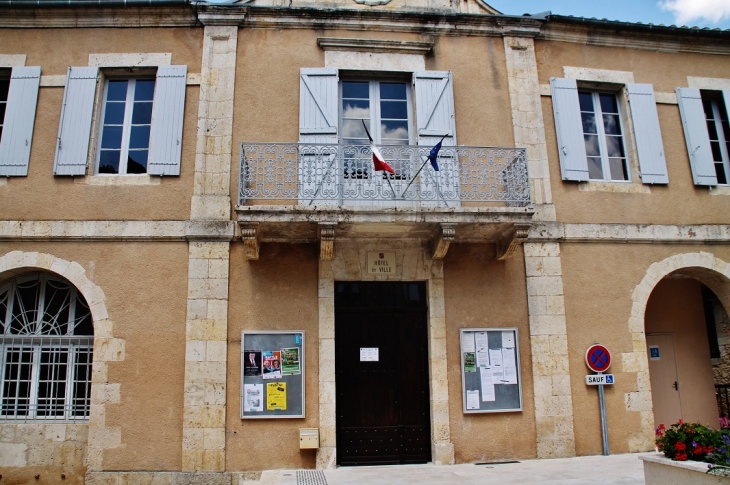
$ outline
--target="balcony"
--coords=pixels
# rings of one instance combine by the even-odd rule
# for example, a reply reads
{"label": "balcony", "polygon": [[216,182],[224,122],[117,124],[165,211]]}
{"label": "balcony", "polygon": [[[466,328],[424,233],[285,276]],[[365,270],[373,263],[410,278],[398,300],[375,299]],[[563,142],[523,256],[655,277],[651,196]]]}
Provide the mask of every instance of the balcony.
{"label": "balcony", "polygon": [[250,259],[256,259],[261,242],[321,242],[321,258],[330,259],[335,238],[379,239],[402,238],[430,240],[432,244],[432,258],[443,258],[451,242],[490,242],[498,245],[497,257],[501,259],[509,257],[515,245],[525,238],[533,212],[525,149],[490,147],[443,147],[437,157],[438,172],[428,161],[430,146],[381,146],[380,151],[395,173],[374,170],[371,149],[367,146],[324,144],[269,143],[242,143],[237,216]]}

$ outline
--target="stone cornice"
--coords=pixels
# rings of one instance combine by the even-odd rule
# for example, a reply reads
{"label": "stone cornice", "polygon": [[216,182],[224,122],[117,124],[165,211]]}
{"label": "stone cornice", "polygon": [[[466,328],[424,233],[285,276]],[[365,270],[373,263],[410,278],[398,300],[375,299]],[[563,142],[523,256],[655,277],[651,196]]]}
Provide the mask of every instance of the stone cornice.
{"label": "stone cornice", "polygon": [[730,32],[657,26],[585,19],[557,18],[551,17],[536,39],[541,40],[576,43],[595,46],[628,48],[672,53],[679,52],[724,55],[730,54]]}
{"label": "stone cornice", "polygon": [[190,27],[198,24],[195,8],[190,6],[132,7],[104,7],[85,6],[81,7],[33,8],[0,8],[0,28],[59,28],[110,27]]}
{"label": "stone cornice", "polygon": [[689,244],[730,244],[730,225],[655,225],[633,224],[592,224],[535,222],[529,230],[528,242],[623,243]]}
{"label": "stone cornice", "polygon": [[394,41],[390,40],[374,39],[348,38],[319,37],[317,41],[318,45],[325,51],[340,51],[373,52],[426,55],[433,47],[434,41],[422,42]]}
{"label": "stone cornice", "polygon": [[75,241],[189,241],[193,240],[222,241],[229,241],[233,239],[235,227],[233,221],[72,221],[0,221],[0,241]]}

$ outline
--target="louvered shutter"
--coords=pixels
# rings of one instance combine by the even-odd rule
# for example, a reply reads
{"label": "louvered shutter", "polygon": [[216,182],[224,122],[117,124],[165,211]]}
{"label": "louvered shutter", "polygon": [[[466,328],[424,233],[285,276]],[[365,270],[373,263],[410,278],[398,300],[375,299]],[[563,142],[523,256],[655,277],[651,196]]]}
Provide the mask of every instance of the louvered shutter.
{"label": "louvered shutter", "polygon": [[694,184],[713,186],[718,184],[714,165],[709,136],[706,123],[706,118],[699,89],[689,88],[676,88],[677,98],[685,136]]}
{"label": "louvered shutter", "polygon": [[668,175],[653,87],[651,84],[628,84],[627,87],[638,154],[642,182],[646,184],[668,184]]}
{"label": "louvered shutter", "polygon": [[183,129],[187,66],[180,66],[160,66],[157,71],[150,132],[150,146],[148,168],[148,175],[180,175],[182,133]]}
{"label": "louvered shutter", "polygon": [[[454,97],[451,71],[418,71],[413,73],[413,81],[416,104],[416,122],[418,130],[418,145],[429,148],[433,147],[444,137],[438,160],[440,170],[437,172],[427,167],[423,169],[419,177],[419,183],[422,206],[445,206],[454,207],[460,205],[460,182],[458,158],[456,150],[447,148],[456,146]],[[418,160],[419,167],[423,160]]]}
{"label": "louvered shutter", "polygon": [[16,67],[12,69],[2,133],[0,140],[0,176],[27,176],[36,111],[41,69],[38,65],[31,67]]}
{"label": "louvered shutter", "polygon": [[85,175],[89,150],[89,144],[98,72],[98,67],[70,67],[68,71],[60,122],[54,166],[54,175]]}
{"label": "louvered shutter", "polygon": [[565,78],[551,78],[551,92],[561,168],[562,179],[570,181],[587,181],[589,177],[578,93],[576,80]]}
{"label": "louvered shutter", "polygon": [[341,170],[336,149],[323,150],[318,144],[338,144],[339,105],[338,74],[337,69],[327,68],[302,68],[300,74],[299,143],[307,145],[300,145],[299,168],[299,197],[301,205],[336,205],[340,199],[337,187]]}

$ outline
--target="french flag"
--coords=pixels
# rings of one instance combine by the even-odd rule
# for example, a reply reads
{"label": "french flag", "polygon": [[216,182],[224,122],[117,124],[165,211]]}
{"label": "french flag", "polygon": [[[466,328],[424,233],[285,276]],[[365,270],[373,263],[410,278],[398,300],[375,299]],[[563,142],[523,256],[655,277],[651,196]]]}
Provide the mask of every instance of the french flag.
{"label": "french flag", "polygon": [[375,171],[386,171],[395,174],[394,170],[389,164],[385,162],[384,158],[376,146],[373,144],[371,139],[371,147],[373,159],[373,163]]}

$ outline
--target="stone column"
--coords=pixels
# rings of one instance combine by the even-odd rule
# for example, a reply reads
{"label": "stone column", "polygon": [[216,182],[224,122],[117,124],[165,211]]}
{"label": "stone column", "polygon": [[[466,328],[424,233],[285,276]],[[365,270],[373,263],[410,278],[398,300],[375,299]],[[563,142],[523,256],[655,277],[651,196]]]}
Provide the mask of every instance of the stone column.
{"label": "stone column", "polygon": [[[189,247],[188,293],[186,325],[186,351],[183,430],[182,471],[225,471],[225,445],[227,354],[227,334],[228,286],[230,243],[206,240],[191,240]],[[194,184],[194,192],[191,203],[191,220],[229,221],[231,212],[230,192],[233,104],[238,26],[232,25],[216,25],[217,18],[200,18],[205,23],[199,104]]]}
{"label": "stone column", "polygon": [[526,148],[533,201],[536,205],[536,220],[554,221],[556,216],[552,200],[544,125],[533,39],[528,37],[504,37],[504,45],[505,49],[515,146]]}
{"label": "stone column", "polygon": [[575,442],[567,340],[567,334],[559,243],[525,243],[524,248],[527,284],[531,347],[533,372],[538,458],[554,458],[575,456]]}
{"label": "stone column", "polygon": [[319,269],[318,301],[319,307],[319,418],[320,436],[320,447],[317,451],[316,469],[332,469],[336,467],[336,418],[335,351],[335,319],[334,296],[334,275],[331,261],[319,260]]}

